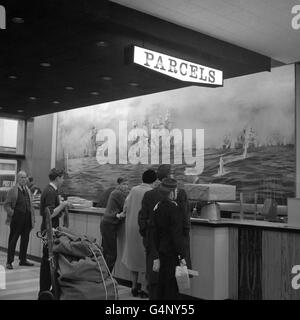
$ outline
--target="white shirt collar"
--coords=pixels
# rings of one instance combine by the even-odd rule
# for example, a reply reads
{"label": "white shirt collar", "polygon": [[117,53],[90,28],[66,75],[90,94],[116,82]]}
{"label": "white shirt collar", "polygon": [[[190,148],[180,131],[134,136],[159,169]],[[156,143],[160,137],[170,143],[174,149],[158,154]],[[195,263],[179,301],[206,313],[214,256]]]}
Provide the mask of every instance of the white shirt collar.
{"label": "white shirt collar", "polygon": [[58,189],[56,185],[54,183],[50,182],[50,184],[54,189],[56,191]]}

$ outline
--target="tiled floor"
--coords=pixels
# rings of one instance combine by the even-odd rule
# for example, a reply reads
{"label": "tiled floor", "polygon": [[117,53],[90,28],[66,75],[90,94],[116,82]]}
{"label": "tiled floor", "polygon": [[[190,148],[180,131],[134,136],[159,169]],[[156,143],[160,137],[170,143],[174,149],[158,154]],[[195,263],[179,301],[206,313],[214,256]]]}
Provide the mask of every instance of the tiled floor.
{"label": "tiled floor", "polygon": [[[39,283],[39,263],[34,262],[35,266],[33,267],[20,267],[18,264],[18,260],[16,257],[13,270],[5,270],[6,284],[6,289],[2,290],[0,282],[0,300],[36,300],[38,295]],[[119,300],[141,300],[138,298],[133,298],[130,292],[130,288],[122,286],[118,286]],[[0,266],[3,266],[5,269],[6,261],[6,253],[0,252]],[[1,269],[0,271],[0,278],[1,276]]]}

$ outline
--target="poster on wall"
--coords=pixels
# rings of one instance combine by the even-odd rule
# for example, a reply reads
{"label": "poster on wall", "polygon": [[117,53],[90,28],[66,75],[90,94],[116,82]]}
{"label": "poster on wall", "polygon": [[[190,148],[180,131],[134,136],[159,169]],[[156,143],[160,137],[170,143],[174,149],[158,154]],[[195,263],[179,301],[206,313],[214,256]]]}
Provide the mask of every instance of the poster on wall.
{"label": "poster on wall", "polygon": [[175,178],[181,183],[219,183],[236,185],[238,194],[243,191],[245,199],[251,201],[257,192],[261,203],[267,197],[275,198],[278,204],[286,204],[287,198],[295,196],[295,128],[294,65],[289,65],[275,68],[271,71],[225,80],[224,87],[218,88],[191,87],[76,109],[58,113],[56,166],[65,169],[66,175],[63,190],[65,194],[80,196],[97,202],[100,196],[106,189],[115,185],[118,177],[127,176],[131,187],[140,184],[143,171],[149,168],[157,168],[160,163],[171,163]]}

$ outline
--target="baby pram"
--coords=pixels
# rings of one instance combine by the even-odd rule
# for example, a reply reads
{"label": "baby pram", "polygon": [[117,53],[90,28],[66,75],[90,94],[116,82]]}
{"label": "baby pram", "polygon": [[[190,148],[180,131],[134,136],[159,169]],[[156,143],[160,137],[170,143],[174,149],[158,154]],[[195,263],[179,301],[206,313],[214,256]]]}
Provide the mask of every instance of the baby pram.
{"label": "baby pram", "polygon": [[39,299],[80,300],[114,300],[118,299],[118,292],[117,285],[108,268],[102,253],[101,249],[93,238],[86,236],[79,235],[71,230],[64,227],[53,229],[50,216],[50,211],[47,207],[45,211],[46,217],[46,234],[38,235],[48,248],[52,288],[51,292],[44,293],[40,293]]}

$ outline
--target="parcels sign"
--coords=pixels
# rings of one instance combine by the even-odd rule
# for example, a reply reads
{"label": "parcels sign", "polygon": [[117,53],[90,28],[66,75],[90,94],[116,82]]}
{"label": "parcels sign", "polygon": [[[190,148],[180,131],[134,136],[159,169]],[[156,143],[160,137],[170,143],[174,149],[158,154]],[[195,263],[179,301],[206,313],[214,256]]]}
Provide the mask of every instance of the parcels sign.
{"label": "parcels sign", "polygon": [[134,46],[133,62],[139,65],[177,79],[183,81],[209,85],[216,86],[223,86],[223,72],[219,70],[210,68],[205,66],[170,56],[150,50],[136,46]]}

